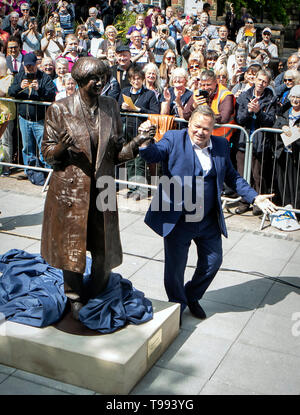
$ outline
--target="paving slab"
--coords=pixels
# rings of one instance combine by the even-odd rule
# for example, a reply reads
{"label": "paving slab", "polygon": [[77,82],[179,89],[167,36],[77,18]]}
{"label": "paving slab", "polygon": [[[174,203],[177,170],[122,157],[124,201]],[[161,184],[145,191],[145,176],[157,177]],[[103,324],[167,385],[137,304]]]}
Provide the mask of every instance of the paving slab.
{"label": "paving slab", "polygon": [[[265,312],[269,312],[275,315],[279,315],[284,316],[291,320],[294,313],[300,312],[300,303],[299,301],[300,289],[299,289],[278,283],[275,283],[271,288],[264,299],[262,304],[260,304],[260,309]],[[295,282],[295,278],[279,277],[286,281],[293,282],[300,286],[298,277]]]}
{"label": "paving slab", "polygon": [[205,382],[201,379],[175,371],[154,366],[147,374],[131,392],[130,395],[154,395],[152,396],[161,395],[197,395],[200,391]]}
{"label": "paving slab", "polygon": [[22,214],[8,218],[3,218],[4,221],[2,222],[1,231],[9,232],[11,234],[26,236],[30,235],[32,237],[36,238],[40,238],[42,229],[43,213],[43,207],[39,206],[40,207],[33,208],[30,213]]}
{"label": "paving slab", "polygon": [[[44,386],[40,383],[36,383],[21,379],[13,375],[12,375],[0,383],[0,395],[70,395],[67,393],[57,389]],[[0,382],[1,380],[1,373],[0,375]]]}
{"label": "paving slab", "polygon": [[0,240],[0,254],[4,254],[6,252],[11,249],[16,249],[25,250],[30,249],[28,248],[37,242],[35,240],[21,237],[20,237],[13,235],[1,233]]}
{"label": "paving slab", "polygon": [[121,265],[116,268],[114,268],[114,272],[119,273],[121,274],[123,278],[131,279],[132,276],[145,265],[148,261],[149,260],[138,257],[134,255],[129,255],[123,252],[123,261]]}
{"label": "paving slab", "polygon": [[151,293],[152,298],[164,301],[168,301],[167,295],[166,295],[164,287],[164,280],[163,275],[164,264],[161,262],[149,261],[133,275],[130,279],[134,287],[144,292],[147,298]]}
{"label": "paving slab", "polygon": [[1,203],[0,207],[1,212],[0,223],[4,223],[10,220],[15,218],[15,216],[22,215],[29,213],[34,209],[38,207],[42,208],[44,204],[44,198],[42,197],[31,196],[29,195],[12,192],[9,192],[6,198]]}
{"label": "paving slab", "polygon": [[91,390],[82,388],[52,379],[41,376],[28,372],[21,370],[16,370],[13,375],[14,377],[37,384],[39,384],[52,389],[56,391],[60,391],[65,393],[77,395],[93,395],[96,393]]}
{"label": "paving slab", "polygon": [[250,390],[243,389],[235,385],[221,381],[214,376],[213,378],[208,381],[202,389],[199,395],[259,395],[261,394]]}
{"label": "paving slab", "polygon": [[231,345],[231,340],[227,340],[219,337],[207,334],[197,330],[193,332],[182,330],[181,332],[161,358],[157,362],[156,366],[175,371],[202,379],[206,381],[210,378],[228,351]]}
{"label": "paving slab", "polygon": [[286,355],[289,354],[300,358],[300,335],[298,336],[293,335],[292,328],[294,323],[289,317],[285,316],[275,315],[269,312],[265,312],[257,310],[253,315],[239,337],[239,342],[246,344],[260,347],[269,350],[282,353]]}
{"label": "paving slab", "polygon": [[[263,257],[263,254],[258,254],[253,252],[251,246],[248,247],[248,252],[244,252],[242,253],[237,250],[231,250],[225,255],[223,259],[222,268],[230,269],[235,270],[239,270],[243,272],[256,273],[265,274],[263,275],[277,277],[285,267],[288,260],[285,258],[281,258],[277,256],[272,257],[267,260]],[[267,246],[267,240],[264,249],[268,249]]]}
{"label": "paving slab", "polygon": [[253,309],[259,306],[262,300],[270,289],[273,283],[274,282],[260,277],[254,276],[250,274],[245,274],[237,272],[229,272],[219,271],[206,292],[203,297],[203,299],[211,300],[222,303]]}
{"label": "paving slab", "polygon": [[123,249],[123,252],[133,254],[139,256],[139,255],[144,256],[151,258],[158,254],[163,248],[163,242],[162,238],[157,238],[150,236],[143,236],[138,238],[138,236],[134,236],[134,233],[129,230],[125,230],[121,232],[121,241]]}
{"label": "paving slab", "polygon": [[258,394],[279,395],[289,395],[294,394],[298,395],[300,390],[300,373],[299,368],[300,362],[300,358],[283,353],[276,352],[262,348],[237,342],[232,347],[214,374],[222,382],[228,383],[246,390],[250,390]]}
{"label": "paving slab", "polygon": [[197,333],[201,333],[204,335],[208,335],[213,336],[234,342],[247,324],[249,320],[254,312],[254,310],[250,310],[244,307],[234,306],[205,299],[201,299],[200,303],[207,315],[207,319],[202,321],[192,316],[188,309],[184,311],[182,319],[183,323],[182,326],[183,330],[188,330],[192,331],[197,330]]}
{"label": "paving slab", "polygon": [[16,369],[11,367],[0,364],[0,373],[3,374],[11,375],[12,374],[16,371]]}

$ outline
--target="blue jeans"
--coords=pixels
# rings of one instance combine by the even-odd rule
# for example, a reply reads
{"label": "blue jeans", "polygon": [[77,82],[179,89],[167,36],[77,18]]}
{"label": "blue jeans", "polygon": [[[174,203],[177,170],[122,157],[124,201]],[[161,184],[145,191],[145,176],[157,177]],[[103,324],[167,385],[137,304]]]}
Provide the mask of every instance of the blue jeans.
{"label": "blue jeans", "polygon": [[28,161],[30,157],[35,156],[39,158],[41,162],[46,166],[44,167],[49,167],[44,161],[43,157],[41,153],[41,146],[44,130],[44,120],[36,121],[30,121],[23,118],[19,115],[19,125],[21,133],[22,138],[22,142],[23,148],[22,147],[23,164],[28,166]]}

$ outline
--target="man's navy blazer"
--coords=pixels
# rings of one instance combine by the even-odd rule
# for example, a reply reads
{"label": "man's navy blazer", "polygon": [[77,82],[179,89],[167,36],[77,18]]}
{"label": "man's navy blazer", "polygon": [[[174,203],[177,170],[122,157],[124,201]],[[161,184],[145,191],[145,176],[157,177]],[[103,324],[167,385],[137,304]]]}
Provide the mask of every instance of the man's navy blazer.
{"label": "man's navy blazer", "polygon": [[[186,176],[193,177],[195,174],[195,165],[194,150],[188,133],[188,129],[172,130],[167,132],[160,141],[139,150],[140,155],[147,163],[157,163],[162,161],[163,165],[163,175],[170,177],[179,177],[180,182],[183,184]],[[254,198],[258,195],[256,191],[250,187],[248,183],[240,176],[231,163],[228,143],[226,139],[222,137],[211,136],[212,147],[211,152],[211,158],[217,173],[216,184],[217,193],[216,196],[216,205],[218,221],[221,233],[227,238],[227,233],[224,216],[222,211],[221,194],[224,182],[232,189],[241,196],[249,203],[253,202]],[[173,229],[182,214],[182,210],[175,209],[172,197],[175,195],[170,194],[170,207],[169,211],[164,211],[153,208],[153,199],[145,218],[145,223],[157,233],[162,236],[167,236]],[[164,197],[164,193],[161,182],[157,191]],[[184,205],[183,199],[180,205]]]}

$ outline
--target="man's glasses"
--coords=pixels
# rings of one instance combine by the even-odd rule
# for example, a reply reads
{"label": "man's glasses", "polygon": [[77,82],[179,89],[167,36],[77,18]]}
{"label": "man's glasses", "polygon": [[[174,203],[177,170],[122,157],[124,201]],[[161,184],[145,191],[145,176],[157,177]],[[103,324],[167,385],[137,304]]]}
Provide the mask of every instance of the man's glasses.
{"label": "man's glasses", "polygon": [[263,33],[264,36],[271,36],[271,33],[267,32]]}
{"label": "man's glasses", "polygon": [[292,82],[295,80],[293,79],[284,79],[284,82]]}
{"label": "man's glasses", "polygon": [[253,21],[248,21],[245,23],[249,24],[253,24]]}

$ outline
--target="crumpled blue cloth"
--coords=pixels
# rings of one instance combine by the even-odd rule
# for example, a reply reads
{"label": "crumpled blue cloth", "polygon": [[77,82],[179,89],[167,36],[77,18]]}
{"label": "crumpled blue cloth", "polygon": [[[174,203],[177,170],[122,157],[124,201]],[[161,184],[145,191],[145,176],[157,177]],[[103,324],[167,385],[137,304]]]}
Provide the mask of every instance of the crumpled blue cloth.
{"label": "crumpled blue cloth", "polygon": [[[55,323],[60,319],[66,306],[67,298],[64,293],[63,276],[62,271],[51,266],[38,254],[31,254],[21,250],[13,249],[0,256],[0,270],[3,274],[0,278],[0,312],[4,314],[6,319],[12,321],[37,327],[44,327]],[[122,278],[120,274],[111,273],[107,288],[98,297],[91,299],[80,311],[79,317],[82,323],[88,327],[101,333],[109,333],[113,332],[129,323],[140,324],[153,318],[153,310],[151,302],[145,298],[142,292],[134,289],[130,281]],[[91,267],[91,259],[87,257],[87,264],[84,276],[87,284]]]}

